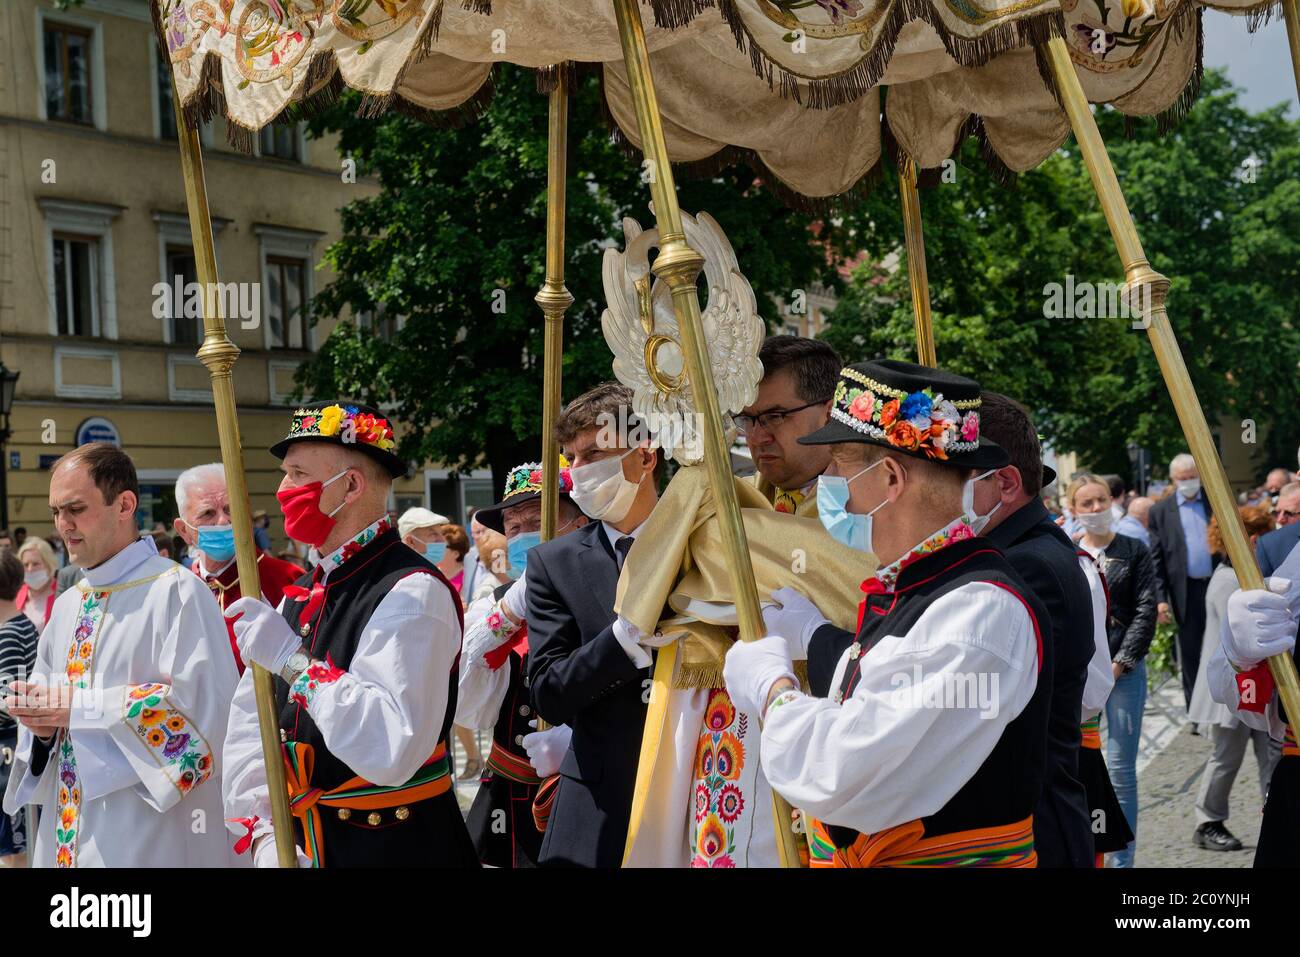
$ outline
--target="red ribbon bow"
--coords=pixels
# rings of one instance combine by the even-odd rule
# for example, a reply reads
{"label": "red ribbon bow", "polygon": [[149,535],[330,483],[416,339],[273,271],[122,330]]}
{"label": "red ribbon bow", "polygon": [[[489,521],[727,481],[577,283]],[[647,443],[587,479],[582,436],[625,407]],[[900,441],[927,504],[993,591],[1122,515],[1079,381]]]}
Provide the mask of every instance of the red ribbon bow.
{"label": "red ribbon bow", "polygon": [[236,854],[243,855],[250,847],[253,840],[254,828],[261,818],[255,815],[251,818],[241,818],[227,819],[229,823],[235,823],[243,825],[247,832],[237,840],[233,847]]}
{"label": "red ribbon bow", "polygon": [[325,594],[325,587],[319,582],[312,585],[310,591],[304,587],[293,585],[286,585],[283,590],[284,596],[294,601],[301,602],[305,601],[306,605],[299,617],[300,624],[309,623],[314,617],[324,600]]}
{"label": "red ribbon bow", "polygon": [[1238,688],[1238,710],[1264,714],[1273,696],[1274,684],[1267,662],[1259,662],[1255,668],[1237,673],[1235,677]]}
{"label": "red ribbon bow", "polygon": [[527,633],[527,628],[524,624],[510,640],[486,653],[484,659],[490,669],[496,671],[505,663],[511,652],[517,650],[521,658],[528,652]]}
{"label": "red ribbon bow", "polygon": [[868,603],[872,595],[888,593],[888,589],[877,577],[872,576],[861,583],[860,589],[866,596],[860,604],[858,609],[857,630],[861,630]]}

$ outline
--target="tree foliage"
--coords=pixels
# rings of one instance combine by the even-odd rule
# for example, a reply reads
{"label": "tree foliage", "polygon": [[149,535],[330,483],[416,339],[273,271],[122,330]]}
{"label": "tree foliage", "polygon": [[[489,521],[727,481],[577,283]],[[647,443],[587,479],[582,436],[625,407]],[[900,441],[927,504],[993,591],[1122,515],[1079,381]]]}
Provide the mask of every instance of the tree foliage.
{"label": "tree foliage", "polygon": [[[924,228],[938,362],[1028,403],[1042,432],[1057,448],[1077,451],[1094,468],[1128,474],[1126,442],[1137,441],[1164,462],[1185,443],[1146,336],[1129,318],[1065,318],[1045,315],[1046,289],[1054,282],[1122,283],[1122,268],[1075,144],[1071,141],[1038,168],[1021,176],[1016,189],[1003,190],[990,181],[969,144],[955,182],[923,191]],[[1300,425],[1288,411],[1296,406],[1300,332],[1295,317],[1300,288],[1300,124],[1286,119],[1284,106],[1252,114],[1222,74],[1211,71],[1205,77],[1200,101],[1174,132],[1161,138],[1150,124],[1140,124],[1128,140],[1123,118],[1108,108],[1097,111],[1100,126],[1151,265],[1172,280],[1168,313],[1211,428],[1227,415],[1234,425],[1218,434],[1221,446],[1243,440],[1242,420],[1254,420],[1262,447],[1256,465],[1293,463]],[[847,219],[844,227],[867,254],[835,312],[826,337],[850,360],[878,355],[913,358],[914,336],[905,260],[893,272],[876,266],[899,248],[902,231],[895,181],[890,181]]]}
{"label": "tree foliage", "polygon": [[[439,461],[463,469],[489,464],[499,488],[509,466],[540,454],[544,322],[534,297],[544,278],[547,156],[547,99],[536,92],[531,74],[506,66],[499,75],[493,104],[482,119],[456,130],[435,129],[398,114],[367,121],[354,116],[355,97],[345,96],[335,108],[312,121],[313,132],[337,131],[341,153],[356,160],[358,172],[378,178],[379,193],[351,202],[341,210],[342,236],[324,255],[338,276],[312,302],[313,319],[377,310],[405,320],[390,341],[348,319],[338,325],[317,354],[299,371],[299,389],[316,396],[349,395],[375,404],[391,403],[402,427],[400,452],[411,459]],[[565,400],[611,376],[611,356],[600,332],[602,250],[622,242],[621,217],[630,216],[650,226],[649,187],[640,180],[641,166],[614,145],[600,117],[599,86],[591,79],[579,84],[571,100],[565,283],[576,299],[565,318],[563,375]],[[812,217],[786,209],[741,166],[707,180],[680,183],[680,203],[685,212],[709,211],[723,224],[768,319],[775,317],[774,299],[819,278],[834,279],[825,252],[808,231]]]}

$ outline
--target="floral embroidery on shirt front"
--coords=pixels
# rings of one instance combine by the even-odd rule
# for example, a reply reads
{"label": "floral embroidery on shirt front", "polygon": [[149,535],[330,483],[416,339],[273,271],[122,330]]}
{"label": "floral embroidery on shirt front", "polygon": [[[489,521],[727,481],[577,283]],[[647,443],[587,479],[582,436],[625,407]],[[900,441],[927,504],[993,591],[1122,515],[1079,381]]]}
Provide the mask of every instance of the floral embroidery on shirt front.
{"label": "floral embroidery on shirt front", "polygon": [[377,537],[390,529],[391,525],[386,515],[365,528],[357,535],[337,548],[326,556],[319,558],[318,563],[322,574],[327,574],[346,563]]}
{"label": "floral embroidery on shirt front", "polygon": [[[56,746],[59,774],[57,817],[55,824],[56,851],[55,856],[56,867],[70,868],[76,865],[81,809],[81,790],[74,751],[69,735],[69,729],[60,730]],[[86,688],[86,675],[90,670],[99,630],[109,592],[82,588],[82,603],[66,658],[66,675],[73,689]]]}
{"label": "floral embroidery on shirt front", "polygon": [[902,570],[921,558],[953,543],[975,537],[973,530],[959,517],[918,545],[901,558],[876,572],[875,577],[885,585],[887,591],[893,591]]}
{"label": "floral embroidery on shirt front", "polygon": [[212,773],[213,763],[209,747],[184,713],[165,704],[170,688],[160,683],[149,683],[127,690],[124,720],[150,749],[167,775],[183,795],[205,781]]}
{"label": "floral embroidery on shirt front", "polygon": [[736,825],[747,807],[748,801],[740,786],[740,780],[745,761],[745,739],[748,728],[748,717],[736,709],[725,689],[718,688],[711,691],[697,748],[695,765],[694,809],[691,843],[693,855],[689,866],[703,868],[731,868],[736,866],[734,859]]}

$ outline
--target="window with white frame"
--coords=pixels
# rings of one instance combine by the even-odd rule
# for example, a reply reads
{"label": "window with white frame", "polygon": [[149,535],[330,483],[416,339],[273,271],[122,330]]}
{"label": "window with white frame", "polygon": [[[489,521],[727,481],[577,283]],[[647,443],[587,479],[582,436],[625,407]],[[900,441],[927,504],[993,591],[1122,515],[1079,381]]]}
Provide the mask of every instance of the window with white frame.
{"label": "window with white frame", "polygon": [[44,94],[47,118],[90,125],[94,123],[93,98],[97,94],[92,85],[92,67],[93,35],[91,30],[62,22],[46,21],[43,26],[44,78]]}
{"label": "window with white frame", "polygon": [[47,265],[47,284],[49,304],[49,329],[50,335],[117,338],[111,222],[121,213],[122,207],[42,197],[36,200],[45,217],[48,256]]}
{"label": "window with white frame", "polygon": [[259,134],[259,150],[261,156],[281,159],[296,162],[302,162],[302,143],[303,137],[301,123],[287,124],[273,123],[262,128]]}
{"label": "window with white frame", "polygon": [[53,263],[56,324],[57,334],[61,336],[101,336],[101,321],[99,303],[100,280],[98,266],[100,256],[98,240],[93,237],[61,233],[54,233],[52,255]]}
{"label": "window with white frame", "polygon": [[262,324],[264,331],[264,345],[266,349],[309,350],[313,345],[308,311],[313,293],[314,248],[324,234],[320,232],[254,223],[254,231],[261,241],[262,283]]}
{"label": "window with white frame", "polygon": [[165,248],[165,277],[169,287],[170,306],[169,313],[171,326],[170,341],[175,344],[196,345],[202,340],[202,317],[185,316],[185,290],[192,283],[198,283],[196,258],[192,246],[168,244]]}
{"label": "window with white frame", "polygon": [[156,67],[156,93],[158,108],[158,134],[161,139],[174,141],[178,139],[178,128],[173,99],[171,67],[169,63],[155,55],[154,60]]}
{"label": "window with white frame", "polygon": [[287,349],[305,349],[308,341],[305,310],[307,261],[299,258],[284,256],[267,256],[265,273],[267,285],[268,322],[272,348]]}

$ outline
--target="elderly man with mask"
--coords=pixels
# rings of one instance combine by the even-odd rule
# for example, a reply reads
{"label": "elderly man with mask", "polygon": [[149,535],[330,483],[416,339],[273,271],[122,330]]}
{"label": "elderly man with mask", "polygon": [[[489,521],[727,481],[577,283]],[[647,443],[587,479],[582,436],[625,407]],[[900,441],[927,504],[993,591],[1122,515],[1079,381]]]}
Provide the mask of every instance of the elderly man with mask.
{"label": "elderly man with mask", "polygon": [[[405,472],[406,464],[396,453],[392,428],[381,414],[358,404],[343,402],[300,407],[293,415],[286,437],[271,448],[285,472],[278,494],[288,536],[311,545],[310,570],[276,610],[259,599],[242,598],[228,609],[243,657],[276,674],[276,705],[301,863],[316,867],[399,866],[477,866],[477,859],[453,792],[448,738],[456,703],[457,661],[461,644],[461,608],[458,596],[435,566],[402,543],[385,512],[393,478]],[[226,746],[224,791],[227,816],[241,835],[237,849],[252,848],[258,866],[274,866],[276,855],[251,672],[244,675],[235,694]]]}
{"label": "elderly man with mask", "polygon": [[1191,454],[1181,453],[1171,460],[1169,471],[1176,492],[1155,503],[1149,513],[1150,550],[1156,573],[1159,622],[1164,623],[1175,619],[1178,627],[1176,647],[1185,699],[1188,707],[1199,666],[1204,633],[1208,584],[1218,560],[1209,549],[1207,536],[1209,519],[1214,516],[1201,485],[1198,468]]}
{"label": "elderly man with mask", "polygon": [[[229,499],[223,466],[218,462],[193,467],[181,473],[175,485],[175,495],[179,517],[172,522],[174,530],[197,556],[191,567],[212,591],[223,611],[242,596],[237,565]],[[257,553],[259,583],[263,597],[274,607],[279,604],[287,587],[303,574],[303,569],[269,554],[259,547]],[[243,673],[245,666],[239,655],[232,630],[230,635],[232,650],[239,673]]]}
{"label": "elderly man with mask", "polygon": [[[836,540],[877,557],[881,565],[861,585],[864,596],[856,635],[829,625],[810,602],[790,603],[764,616],[770,634],[759,641],[734,643],[723,671],[732,700],[761,723],[760,754],[771,787],[811,817],[810,848],[813,866],[1035,866],[1033,816],[1043,782],[1052,660],[1046,612],[995,546],[971,530],[975,482],[982,473],[1007,465],[1008,454],[981,434],[979,385],[970,379],[910,363],[884,359],[843,368],[828,425],[800,441],[831,448],[831,464],[818,483],[818,518]],[[812,695],[801,692],[790,661],[806,655]]]}

